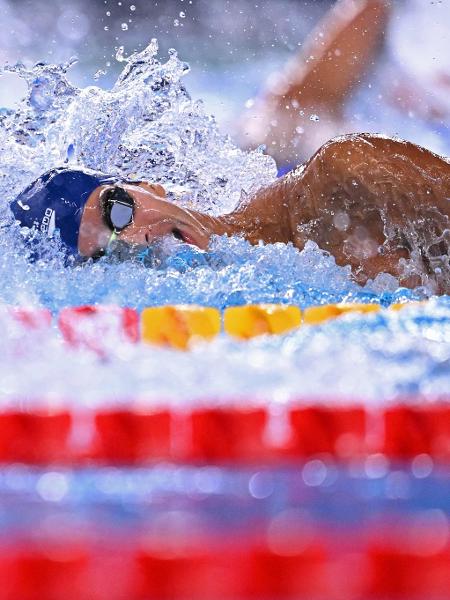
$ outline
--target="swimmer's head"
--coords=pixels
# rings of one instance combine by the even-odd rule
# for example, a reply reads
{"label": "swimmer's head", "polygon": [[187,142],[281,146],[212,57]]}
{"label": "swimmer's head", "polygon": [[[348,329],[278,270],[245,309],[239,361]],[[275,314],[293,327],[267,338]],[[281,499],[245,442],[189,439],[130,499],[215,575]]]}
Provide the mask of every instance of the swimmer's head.
{"label": "swimmer's head", "polygon": [[40,230],[45,236],[52,237],[55,230],[59,230],[60,239],[65,245],[69,254],[78,255],[78,241],[80,225],[85,205],[93,191],[100,186],[114,183],[114,178],[94,171],[86,170],[76,170],[65,168],[50,170],[40,177],[19,194],[10,206],[15,217],[23,227]]}
{"label": "swimmer's head", "polygon": [[[69,255],[87,258],[98,257],[110,252],[115,245],[113,241],[137,250],[145,249],[159,238],[169,235],[189,244],[193,244],[203,249],[207,247],[210,233],[203,225],[203,217],[177,206],[166,199],[166,193],[162,185],[139,181],[129,181],[88,170],[77,170],[62,168],[46,173],[26,188],[11,204],[13,214],[23,227],[39,230],[50,238],[57,229]],[[122,253],[125,258],[129,253]]]}

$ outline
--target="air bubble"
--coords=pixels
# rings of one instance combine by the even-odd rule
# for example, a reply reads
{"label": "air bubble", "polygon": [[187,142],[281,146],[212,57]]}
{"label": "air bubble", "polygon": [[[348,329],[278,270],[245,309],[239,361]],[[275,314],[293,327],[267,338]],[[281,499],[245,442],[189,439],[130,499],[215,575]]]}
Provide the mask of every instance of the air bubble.
{"label": "air bubble", "polygon": [[134,12],[136,10],[136,6],[135,5],[131,5],[130,8],[130,10]]}
{"label": "air bubble", "polygon": [[128,29],[128,24],[124,22],[124,23],[121,24],[121,27],[122,31],[127,31]]}
{"label": "air bubble", "polygon": [[311,114],[310,119],[310,121],[317,122],[319,122],[320,119],[318,115],[316,114]]}

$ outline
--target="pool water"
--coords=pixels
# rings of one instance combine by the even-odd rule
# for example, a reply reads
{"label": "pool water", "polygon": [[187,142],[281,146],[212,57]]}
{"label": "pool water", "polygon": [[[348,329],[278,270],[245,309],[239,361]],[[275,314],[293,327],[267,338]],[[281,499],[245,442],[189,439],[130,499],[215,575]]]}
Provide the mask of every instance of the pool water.
{"label": "pool water", "polygon": [[[171,238],[158,242],[144,255],[122,264],[109,259],[68,265],[59,245],[36,236],[23,245],[28,233],[13,223],[8,204],[23,187],[47,169],[64,164],[81,165],[132,178],[158,181],[167,188],[171,201],[215,214],[232,210],[243,196],[276,179],[276,163],[260,149],[244,153],[222,134],[201,104],[192,102],[181,81],[188,68],[172,51],[166,64],[158,61],[156,40],[147,49],[124,60],[124,70],[112,90],[74,87],[65,76],[70,64],[8,67],[27,81],[28,94],[16,111],[0,112],[0,405],[0,534],[0,579],[3,598],[114,600],[153,598],[276,598],[389,597],[442,600],[448,592],[449,484],[445,401],[450,389],[450,296],[432,297],[428,288],[402,289],[391,275],[381,274],[362,288],[352,280],[350,268],[337,266],[333,257],[309,241],[301,251],[284,244],[251,246],[241,238],[216,237],[206,253]],[[382,310],[368,314],[355,313],[315,326],[304,325],[286,335],[262,336],[242,343],[222,333],[214,341],[195,344],[188,352],[127,341],[115,334],[101,338],[101,352],[67,344],[57,326],[57,316],[64,307],[86,305],[116,305],[139,310],[156,305],[195,304],[219,308],[250,303],[278,303],[305,306],[341,302],[381,303]],[[283,451],[290,448],[290,416],[311,406],[313,450],[299,447],[286,463]],[[7,306],[49,308],[54,318],[51,326],[33,329],[12,318]],[[363,407],[364,425],[340,430],[322,411],[337,415],[341,407]],[[384,437],[380,435],[392,404],[414,404]],[[161,433],[144,425],[158,412],[171,425]],[[236,451],[256,436],[259,453],[252,460]],[[425,300],[398,311],[387,310],[391,303]],[[361,454],[341,455],[338,448],[357,448],[363,437]],[[245,426],[248,414],[257,418],[257,432]],[[201,417],[197,437],[193,434],[194,414]],[[259,413],[268,416],[261,431]],[[380,444],[369,445],[373,434]]]}
{"label": "pool water", "polygon": [[[65,75],[71,64],[8,67],[27,81],[28,95],[15,111],[5,111],[0,117],[1,210],[0,269],[1,280],[0,300],[4,305],[44,306],[56,314],[63,306],[113,304],[141,309],[149,305],[190,303],[216,307],[264,302],[296,304],[302,307],[340,301],[389,303],[428,298],[430,293],[426,288],[402,289],[391,275],[382,274],[362,287],[353,282],[349,267],[337,267],[334,258],[309,241],[301,252],[287,244],[251,246],[241,238],[215,238],[207,253],[173,240],[164,240],[152,247],[144,260],[116,264],[103,258],[95,264],[67,265],[57,244],[35,238],[33,243],[42,258],[31,263],[20,239],[28,234],[13,223],[7,204],[25,185],[47,169],[63,164],[82,165],[107,172],[163,183],[172,201],[216,214],[232,210],[242,197],[276,178],[276,163],[259,149],[248,153],[238,149],[218,128],[199,102],[192,102],[181,78],[189,70],[173,50],[166,63],[157,60],[157,43],[154,39],[147,49],[125,59],[123,72],[110,92],[93,87],[79,89],[70,84]],[[382,312],[372,316],[350,316],[316,328],[304,327],[288,335],[237,343],[224,335],[185,354],[167,349],[111,343],[106,358],[94,356],[88,351],[66,348],[55,328],[35,336],[12,327],[5,315],[0,322],[7,334],[1,336],[2,360],[0,367],[2,397],[11,401],[18,398],[57,397],[78,403],[113,402],[137,395],[150,399],[163,397],[175,402],[194,402],[201,398],[255,398],[271,402],[285,402],[300,396],[329,398],[352,397],[377,402],[413,395],[436,397],[450,390],[450,299],[444,296],[398,313]]]}

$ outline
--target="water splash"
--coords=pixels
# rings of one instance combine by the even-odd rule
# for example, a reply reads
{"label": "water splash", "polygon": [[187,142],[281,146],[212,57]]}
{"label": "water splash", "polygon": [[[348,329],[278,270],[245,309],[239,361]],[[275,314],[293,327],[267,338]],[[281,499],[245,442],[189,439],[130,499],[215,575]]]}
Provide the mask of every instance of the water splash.
{"label": "water splash", "polygon": [[65,74],[75,61],[60,66],[40,64],[28,69],[22,65],[6,67],[5,71],[14,72],[28,83],[28,94],[17,110],[3,117],[0,128],[2,176],[0,190],[4,199],[9,201],[29,182],[44,171],[69,161],[75,164],[114,174],[159,182],[166,187],[173,201],[212,213],[229,212],[238,202],[242,192],[248,193],[274,180],[276,173],[275,162],[260,151],[244,152],[236,148],[228,137],[220,133],[213,117],[206,114],[201,102],[193,102],[182,83],[182,78],[189,70],[188,65],[180,60],[175,50],[171,50],[167,62],[157,60],[158,44],[153,39],[148,47],[125,58],[122,51],[119,55],[125,66],[112,90],[106,91],[94,86],[78,89],[70,84]]}
{"label": "water splash", "polygon": [[[78,90],[66,77],[73,61],[63,65],[7,66],[4,71],[15,72],[27,82],[29,92],[16,111],[4,111],[0,116],[0,275],[0,304],[46,306],[55,312],[68,305],[111,303],[138,308],[157,304],[196,303],[218,307],[253,302],[279,302],[306,305],[342,301],[389,302],[423,297],[423,290],[403,290],[391,276],[381,275],[361,289],[352,279],[349,267],[337,267],[334,258],[309,241],[302,251],[283,244],[252,246],[241,238],[214,238],[208,253],[172,240],[164,240],[139,260],[119,264],[106,260],[67,268],[57,241],[32,240],[39,248],[40,259],[30,264],[29,249],[19,242],[25,232],[13,226],[8,203],[27,184],[47,169],[63,164],[81,165],[124,176],[161,182],[175,202],[215,214],[232,210],[242,195],[274,180],[276,164],[260,150],[245,153],[219,132],[213,118],[206,115],[201,102],[193,102],[181,81],[188,69],[173,50],[164,64],[157,59],[158,46],[155,39],[147,48],[126,58],[119,47],[118,58],[125,66],[114,87],[108,92],[93,86]],[[448,304],[432,304],[425,319],[400,315],[334,324],[312,331],[304,329],[283,338],[258,340],[244,347],[224,338],[189,355],[138,346],[133,348],[112,343],[108,360],[97,361],[89,352],[68,350],[54,329],[35,338],[23,332],[11,332],[0,319],[2,398],[64,397],[88,404],[93,401],[129,396],[131,388],[135,394],[183,399],[209,395],[218,397],[233,393],[285,399],[303,393],[358,395],[373,398],[407,391],[432,393],[448,384]],[[355,381],[355,364],[362,376]],[[215,373],[214,378],[206,379],[204,373]]]}
{"label": "water splash", "polygon": [[30,69],[18,64],[5,70],[16,73],[28,83],[28,94],[16,111],[10,111],[0,123],[2,177],[0,181],[1,199],[0,271],[4,285],[0,300],[12,304],[42,304],[55,311],[66,305],[112,302],[141,308],[145,305],[191,301],[221,307],[233,303],[266,301],[293,302],[303,305],[357,296],[373,298],[376,292],[369,288],[364,292],[352,282],[349,268],[338,268],[332,258],[311,243],[301,252],[282,244],[254,248],[242,240],[224,238],[214,242],[208,255],[189,247],[164,243],[154,248],[142,262],[115,264],[105,261],[84,267],[66,269],[57,243],[35,238],[41,260],[34,264],[29,263],[30,246],[23,248],[19,238],[26,232],[12,226],[8,203],[27,183],[46,170],[65,163],[84,166],[123,176],[158,181],[164,185],[173,201],[214,213],[231,210],[245,193],[271,182],[275,176],[275,164],[262,150],[243,152],[218,131],[213,118],[206,115],[200,102],[193,102],[181,82],[189,67],[172,50],[166,63],[159,62],[157,41],[153,40],[144,50],[125,58],[123,47],[118,48],[118,58],[125,66],[112,90],[105,91],[93,86],[79,90],[68,82],[67,73],[75,60],[59,66],[39,64]]}

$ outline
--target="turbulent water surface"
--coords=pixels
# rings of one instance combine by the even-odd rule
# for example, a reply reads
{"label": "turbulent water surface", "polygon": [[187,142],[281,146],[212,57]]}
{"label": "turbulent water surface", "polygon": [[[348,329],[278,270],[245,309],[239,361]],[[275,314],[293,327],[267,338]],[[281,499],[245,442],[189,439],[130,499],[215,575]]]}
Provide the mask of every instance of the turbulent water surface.
{"label": "turbulent water surface", "polygon": [[[57,244],[36,240],[43,258],[31,263],[22,239],[27,233],[14,224],[7,205],[28,182],[49,168],[66,164],[81,165],[124,176],[163,183],[173,201],[215,214],[232,210],[241,197],[276,178],[275,162],[260,149],[244,153],[222,134],[199,102],[192,102],[181,80],[188,69],[173,50],[165,63],[156,60],[157,45],[154,40],[147,49],[124,60],[123,72],[110,92],[94,87],[79,89],[69,83],[65,74],[70,65],[59,66],[40,64],[30,69],[20,64],[9,68],[27,81],[28,94],[15,112],[0,112],[0,189],[1,207],[0,274],[2,281],[0,300],[4,305],[46,306],[55,313],[64,306],[100,303],[116,304],[138,308],[157,304],[194,303],[218,307],[253,302],[277,302],[307,305],[339,301],[390,302],[428,297],[425,289],[408,290],[398,287],[394,277],[382,275],[362,288],[352,282],[350,269],[336,266],[334,259],[311,242],[301,252],[283,244],[252,247],[241,239],[215,238],[208,254],[169,239],[152,248],[147,262],[109,263],[106,259],[93,264],[67,266]],[[400,396],[428,395],[433,397],[450,390],[450,298],[443,297],[398,313],[385,311],[370,317],[351,316],[316,328],[305,327],[286,336],[240,344],[224,337],[185,353],[111,341],[101,358],[87,350],[67,349],[55,329],[34,335],[12,324],[6,314],[0,315],[2,361],[0,367],[1,395],[7,401],[48,397],[86,404],[135,398],[167,399],[173,402],[249,397],[259,401],[284,402],[301,395],[328,398],[364,398],[376,402]]]}

